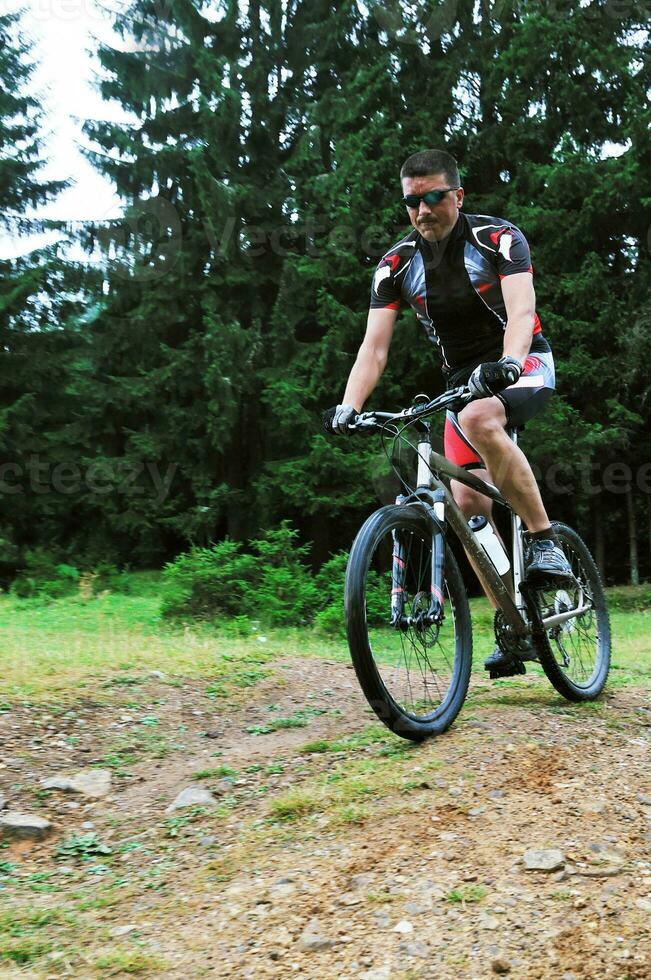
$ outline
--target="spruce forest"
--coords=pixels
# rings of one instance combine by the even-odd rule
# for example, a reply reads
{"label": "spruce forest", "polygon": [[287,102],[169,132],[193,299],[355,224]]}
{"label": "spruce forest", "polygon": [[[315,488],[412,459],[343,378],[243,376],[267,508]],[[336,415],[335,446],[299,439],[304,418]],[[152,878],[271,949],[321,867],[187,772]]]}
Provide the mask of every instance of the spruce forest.
{"label": "spruce forest", "polygon": [[[363,518],[398,488],[378,441],[329,439],[320,425],[323,411],[339,402],[365,328],[372,274],[379,257],[408,230],[398,174],[405,157],[427,147],[447,148],[460,162],[467,212],[503,216],[523,229],[531,246],[539,315],[555,355],[558,393],[521,437],[552,516],[578,526],[612,585],[651,576],[651,305],[651,147],[648,110],[649,62],[645,58],[647,4],[609,0],[448,0],[410,3],[339,0],[132,0],[115,18],[116,43],[99,49],[101,96],[123,107],[126,123],[86,120],[89,159],[116,187],[125,208],[121,219],[60,226],[59,244],[0,261],[1,411],[0,577],[6,586],[37,554],[84,570],[106,564],[157,569],[194,545],[257,539],[263,530],[291,522],[316,569],[351,542]],[[0,222],[16,240],[44,226],[32,215],[64,186],[42,180],[44,122],[30,81],[35,59],[17,14],[0,14]],[[368,406],[399,409],[420,392],[442,391],[440,364],[410,309],[400,314],[387,370]]]}

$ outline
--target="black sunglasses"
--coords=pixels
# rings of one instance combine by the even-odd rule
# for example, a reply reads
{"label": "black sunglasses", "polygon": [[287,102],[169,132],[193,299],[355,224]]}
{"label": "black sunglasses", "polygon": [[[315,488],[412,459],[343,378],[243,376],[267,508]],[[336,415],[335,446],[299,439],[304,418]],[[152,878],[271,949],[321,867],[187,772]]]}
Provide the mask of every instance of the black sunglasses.
{"label": "black sunglasses", "polygon": [[431,190],[422,195],[411,194],[405,195],[402,199],[402,203],[407,207],[411,209],[418,209],[421,201],[424,201],[429,207],[439,203],[443,198],[445,194],[451,191],[460,189],[456,187],[451,188]]}

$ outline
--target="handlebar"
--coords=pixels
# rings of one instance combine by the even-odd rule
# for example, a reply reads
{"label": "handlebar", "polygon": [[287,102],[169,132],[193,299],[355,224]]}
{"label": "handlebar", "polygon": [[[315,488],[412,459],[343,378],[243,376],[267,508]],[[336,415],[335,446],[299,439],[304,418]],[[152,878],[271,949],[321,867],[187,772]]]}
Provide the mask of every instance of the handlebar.
{"label": "handlebar", "polygon": [[360,413],[354,423],[348,425],[348,431],[352,433],[384,428],[387,423],[396,422],[410,422],[422,420],[452,406],[462,407],[474,398],[467,385],[447,391],[436,398],[423,403],[417,403],[396,413],[391,413],[376,411]]}

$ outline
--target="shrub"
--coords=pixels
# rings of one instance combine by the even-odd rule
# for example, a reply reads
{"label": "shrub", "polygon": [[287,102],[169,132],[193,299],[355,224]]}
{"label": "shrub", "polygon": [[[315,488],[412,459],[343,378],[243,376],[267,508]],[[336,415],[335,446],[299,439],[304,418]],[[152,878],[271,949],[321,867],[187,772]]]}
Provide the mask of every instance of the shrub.
{"label": "shrub", "polygon": [[10,589],[11,594],[19,598],[56,598],[74,593],[77,588],[79,573],[78,569],[70,565],[56,562],[54,558],[42,549],[26,552],[25,559],[25,567],[14,580]]}
{"label": "shrub", "polygon": [[315,584],[318,591],[319,601],[319,610],[314,619],[314,626],[317,632],[330,636],[343,636],[345,631],[343,600],[346,568],[348,559],[348,553],[343,551],[336,554],[323,565],[315,577]]}
{"label": "shrub", "polygon": [[210,618],[221,615],[252,617],[272,626],[301,625],[311,621],[315,613],[318,593],[305,559],[310,546],[297,546],[296,539],[298,532],[285,521],[277,528],[268,530],[260,539],[252,541],[248,552],[241,543],[227,539],[208,548],[196,547],[167,565],[164,572],[162,614],[169,617],[188,616]]}
{"label": "shrub", "polygon": [[326,608],[319,611],[314,620],[314,627],[317,632],[332,637],[342,637],[345,633],[345,620],[344,615],[343,598],[338,603],[332,602]]}
{"label": "shrub", "polygon": [[131,580],[127,571],[122,571],[113,563],[107,561],[96,564],[92,571],[95,577],[93,581],[93,589],[96,594],[105,590],[126,594],[131,593]]}
{"label": "shrub", "polygon": [[628,612],[642,612],[651,609],[651,583],[644,583],[638,586],[624,586],[612,588],[607,591],[607,598],[609,609]]}

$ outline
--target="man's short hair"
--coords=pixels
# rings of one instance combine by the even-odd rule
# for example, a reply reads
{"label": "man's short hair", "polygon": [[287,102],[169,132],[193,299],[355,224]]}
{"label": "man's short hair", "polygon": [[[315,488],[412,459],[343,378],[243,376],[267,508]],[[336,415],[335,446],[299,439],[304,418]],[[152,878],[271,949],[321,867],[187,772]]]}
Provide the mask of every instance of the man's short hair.
{"label": "man's short hair", "polygon": [[459,187],[461,182],[457,163],[454,157],[444,150],[428,149],[411,155],[403,164],[400,171],[400,179],[407,177],[416,177],[427,176],[441,173],[445,175],[449,187]]}

